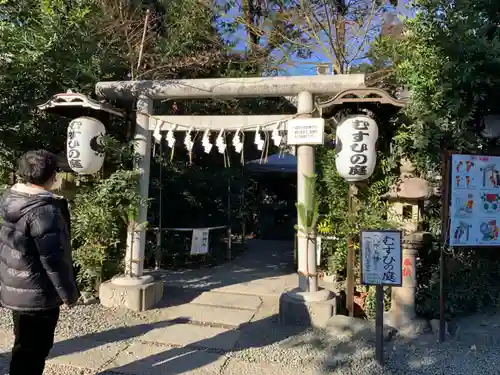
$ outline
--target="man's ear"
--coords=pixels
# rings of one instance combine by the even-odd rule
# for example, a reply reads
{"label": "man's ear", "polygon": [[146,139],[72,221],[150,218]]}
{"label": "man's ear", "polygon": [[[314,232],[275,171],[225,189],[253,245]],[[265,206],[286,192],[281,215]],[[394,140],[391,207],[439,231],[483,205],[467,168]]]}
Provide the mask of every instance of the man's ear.
{"label": "man's ear", "polygon": [[62,186],[62,181],[63,179],[61,174],[59,174],[55,173],[52,179],[52,181],[51,185],[48,190],[54,191],[59,190],[60,190]]}

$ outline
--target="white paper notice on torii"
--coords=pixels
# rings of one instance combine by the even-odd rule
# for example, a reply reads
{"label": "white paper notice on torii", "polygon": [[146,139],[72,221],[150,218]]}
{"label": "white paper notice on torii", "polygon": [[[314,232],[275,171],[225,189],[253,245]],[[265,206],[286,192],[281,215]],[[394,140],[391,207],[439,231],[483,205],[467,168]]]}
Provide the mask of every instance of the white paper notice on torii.
{"label": "white paper notice on torii", "polygon": [[361,274],[361,284],[366,285],[402,286],[402,232],[398,230],[363,230],[360,234],[360,252]]}
{"label": "white paper notice on torii", "polygon": [[324,143],[324,130],[325,120],[321,118],[303,118],[299,119],[292,119],[287,122],[287,145],[316,145]]}

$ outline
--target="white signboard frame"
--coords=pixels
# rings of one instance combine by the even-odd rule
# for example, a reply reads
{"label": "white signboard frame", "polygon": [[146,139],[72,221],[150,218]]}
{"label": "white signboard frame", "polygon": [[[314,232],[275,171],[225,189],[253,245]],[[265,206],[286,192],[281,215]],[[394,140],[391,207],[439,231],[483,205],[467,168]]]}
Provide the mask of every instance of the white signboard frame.
{"label": "white signboard frame", "polygon": [[361,282],[362,285],[375,285],[401,287],[403,278],[402,269],[402,231],[398,230],[362,230],[360,233],[360,250]]}
{"label": "white signboard frame", "polygon": [[324,136],[325,120],[322,118],[299,118],[295,119],[292,119],[287,122],[287,145],[322,145],[324,142]]}
{"label": "white signboard frame", "polygon": [[443,218],[447,221],[446,232],[446,241],[450,247],[500,247],[500,156],[473,154],[450,153],[448,164],[446,180],[447,195],[447,210]]}

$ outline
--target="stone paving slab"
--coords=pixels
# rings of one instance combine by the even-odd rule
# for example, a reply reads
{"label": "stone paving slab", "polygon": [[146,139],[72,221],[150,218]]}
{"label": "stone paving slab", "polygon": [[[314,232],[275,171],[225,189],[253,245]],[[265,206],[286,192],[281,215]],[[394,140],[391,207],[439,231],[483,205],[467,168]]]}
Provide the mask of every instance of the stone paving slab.
{"label": "stone paving slab", "polygon": [[214,287],[211,291],[218,292],[233,293],[237,294],[252,295],[268,297],[278,297],[282,294],[297,288],[298,282],[298,278],[297,274],[288,274],[279,276],[263,278],[246,282],[236,283],[231,285],[227,285],[219,287]]}
{"label": "stone paving slab", "polygon": [[[123,341],[107,343],[107,344],[90,339],[75,338],[70,340],[63,340],[55,343],[47,362],[46,374],[94,374],[101,367],[118,355],[128,344]],[[10,359],[10,353],[14,339],[11,330],[0,329],[0,375],[6,373]]]}
{"label": "stone paving slab", "polygon": [[158,321],[173,320],[177,319],[205,323],[232,328],[236,328],[245,323],[249,322],[252,318],[254,314],[254,311],[244,310],[239,310],[219,307],[191,304],[184,304],[178,306],[170,307],[167,309],[159,309],[156,314],[152,319]]}
{"label": "stone paving slab", "polygon": [[205,292],[190,302],[195,304],[206,305],[239,309],[256,310],[258,309],[262,302],[260,298],[256,296],[244,295],[240,294],[224,293],[209,292]]}
{"label": "stone paving slab", "polygon": [[217,291],[240,294],[279,297],[282,293],[296,288],[298,284],[298,276],[293,265],[293,241],[276,241],[248,240],[247,249],[242,256],[226,264],[214,267],[189,270],[164,270],[152,272],[154,275],[164,281],[166,287],[177,287],[191,289]]}
{"label": "stone paving slab", "polygon": [[193,324],[177,324],[173,325],[154,329],[137,338],[139,341],[152,342],[178,347],[190,346],[202,348],[206,348],[227,351],[233,350],[240,336],[240,331],[214,327],[191,325]]}
{"label": "stone paving slab", "polygon": [[109,362],[126,348],[128,344],[124,341],[119,342],[105,343],[99,342],[89,339],[73,339],[56,343],[50,353],[48,363],[54,364],[71,366],[80,368],[95,369],[99,369]]}
{"label": "stone paving slab", "polygon": [[188,349],[184,348],[174,348],[166,346],[150,345],[139,343],[135,343],[123,351],[111,362],[102,369],[122,374],[161,375],[176,375],[180,374],[203,375],[218,375],[227,360],[225,356],[208,352]]}
{"label": "stone paving slab", "polygon": [[301,367],[295,368],[290,368],[282,365],[261,363],[238,361],[240,360],[231,359],[222,373],[222,375],[235,375],[239,374],[250,375],[320,375],[319,371],[315,369],[309,369]]}

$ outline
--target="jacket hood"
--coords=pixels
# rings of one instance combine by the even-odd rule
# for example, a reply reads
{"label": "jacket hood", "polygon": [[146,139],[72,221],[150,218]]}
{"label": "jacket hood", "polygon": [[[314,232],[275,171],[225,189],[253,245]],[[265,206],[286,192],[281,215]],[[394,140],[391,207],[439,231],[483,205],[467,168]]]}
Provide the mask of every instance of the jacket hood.
{"label": "jacket hood", "polygon": [[0,202],[0,217],[2,221],[14,223],[16,222],[32,209],[52,203],[55,198],[53,194],[43,189],[23,184],[16,184],[5,192]]}

